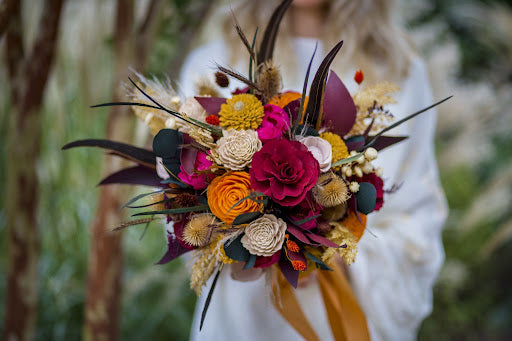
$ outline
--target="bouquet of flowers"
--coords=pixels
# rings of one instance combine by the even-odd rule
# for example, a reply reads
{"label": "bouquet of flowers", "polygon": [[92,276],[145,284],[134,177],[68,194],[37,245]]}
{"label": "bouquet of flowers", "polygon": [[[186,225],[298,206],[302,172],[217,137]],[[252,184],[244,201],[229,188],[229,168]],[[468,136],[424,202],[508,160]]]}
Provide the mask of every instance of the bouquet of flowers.
{"label": "bouquet of flowers", "polygon": [[[140,77],[135,81],[130,80],[137,91],[131,94],[134,101],[99,105],[131,105],[137,116],[147,123],[154,135],[153,151],[109,140],[83,140],[70,143],[64,149],[79,146],[95,146],[108,149],[114,154],[134,161],[136,165],[113,174],[103,180],[100,184],[123,183],[148,185],[158,189],[131,199],[125,206],[148,209],[135,215],[137,219],[121,224],[117,229],[136,224],[148,223],[161,216],[173,227],[168,232],[168,250],[158,264],[166,263],[187,252],[193,252],[190,285],[199,295],[210,276],[217,274],[210,290],[210,297],[219,273],[225,264],[242,263],[244,268],[233,275],[245,280],[256,277],[271,269],[278,271],[295,288],[299,278],[316,269],[331,271],[333,257],[339,255],[348,265],[355,260],[358,242],[365,230],[366,216],[380,209],[384,202],[383,170],[372,165],[380,150],[404,140],[406,136],[384,136],[385,132],[432,107],[426,108],[391,125],[392,115],[384,106],[394,101],[389,94],[399,89],[395,85],[385,82],[362,88],[352,97],[340,79],[329,67],[344,42],[338,43],[324,58],[307,91],[310,63],[302,92],[281,92],[281,73],[272,59],[274,45],[279,23],[291,0],[285,0],[276,10],[270,20],[258,49],[252,45],[237,24],[237,30],[250,56],[248,76],[219,65],[215,76],[217,85],[203,84],[197,97],[181,100],[168,84]],[[218,97],[217,87],[229,86],[229,76],[242,81],[247,87],[235,91],[229,99]],[[360,70],[353,76],[357,83],[363,82],[364,74]],[[150,198],[145,205],[134,205],[137,201]]]}

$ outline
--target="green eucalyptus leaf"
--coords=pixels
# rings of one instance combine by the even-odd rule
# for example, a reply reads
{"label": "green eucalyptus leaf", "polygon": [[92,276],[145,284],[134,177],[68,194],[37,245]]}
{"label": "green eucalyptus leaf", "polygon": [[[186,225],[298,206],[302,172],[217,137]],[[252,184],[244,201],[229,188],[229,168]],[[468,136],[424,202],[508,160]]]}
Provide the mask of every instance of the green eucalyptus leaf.
{"label": "green eucalyptus leaf", "polygon": [[239,261],[248,261],[250,257],[250,254],[248,250],[244,248],[241,242],[241,241],[243,234],[237,237],[237,238],[230,242],[226,242],[224,245],[224,249],[226,256],[234,260]]}
{"label": "green eucalyptus leaf", "polygon": [[249,269],[253,267],[254,267],[256,260],[257,256],[253,254],[250,254],[249,258],[247,262],[244,266],[243,269]]}
{"label": "green eucalyptus leaf", "polygon": [[357,203],[357,210],[364,214],[368,214],[374,210],[376,203],[376,199],[377,193],[375,188],[373,184],[366,182],[360,182],[359,185],[359,190],[356,195]]}
{"label": "green eucalyptus leaf", "polygon": [[234,226],[248,223],[258,218],[262,215],[261,212],[257,211],[255,212],[250,212],[241,214],[237,216],[234,220],[232,225]]}

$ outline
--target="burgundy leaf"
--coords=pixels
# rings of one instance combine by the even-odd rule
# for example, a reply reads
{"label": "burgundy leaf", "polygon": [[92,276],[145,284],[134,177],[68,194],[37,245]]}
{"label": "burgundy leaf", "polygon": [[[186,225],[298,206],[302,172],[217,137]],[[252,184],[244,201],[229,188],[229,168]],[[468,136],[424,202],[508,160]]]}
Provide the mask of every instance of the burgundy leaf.
{"label": "burgundy leaf", "polygon": [[333,70],[331,71],[325,89],[323,104],[324,118],[323,126],[329,127],[331,131],[342,136],[346,135],[352,128],[355,122],[357,110],[350,94],[343,83]]}
{"label": "burgundy leaf", "polygon": [[283,275],[290,284],[292,287],[297,288],[298,279],[299,275],[299,271],[294,269],[290,261],[285,257],[283,257],[279,262],[279,267]]}
{"label": "burgundy leaf", "polygon": [[306,235],[309,236],[307,237],[314,241],[328,247],[339,247],[339,245],[333,242],[326,238],[316,234],[310,233]]}
{"label": "burgundy leaf", "polygon": [[364,137],[360,135],[355,135],[357,136],[354,136],[345,141],[345,143],[349,152],[353,150],[358,150],[365,145],[365,141]]}
{"label": "burgundy leaf", "polygon": [[112,174],[103,179],[98,185],[117,184],[127,184],[142,185],[158,187],[162,187],[161,181],[154,169],[143,166],[136,166],[134,167],[126,168]]}
{"label": "burgundy leaf", "polygon": [[189,250],[183,247],[174,236],[170,233],[168,233],[168,249],[167,251],[157,264],[160,265],[165,264],[175,259],[185,253],[189,251]]}
{"label": "burgundy leaf", "polygon": [[[196,158],[198,150],[195,148],[182,148],[181,151],[180,161],[182,169],[188,174],[191,175],[193,172]],[[183,143],[186,145],[192,143],[193,139],[187,134],[183,134]]]}
{"label": "burgundy leaf", "polygon": [[299,115],[299,112],[301,99],[299,98],[287,104],[283,109],[291,118],[291,122],[295,122],[297,119]]}
{"label": "burgundy leaf", "polygon": [[155,168],[155,160],[156,156],[152,151],[141,148],[135,147],[135,146],[119,142],[103,139],[87,139],[81,140],[74,141],[63,146],[61,150],[64,150],[76,147],[97,147],[107,149],[111,151],[115,154],[123,157],[138,163],[145,165],[149,167]]}
{"label": "burgundy leaf", "polygon": [[288,232],[298,239],[300,241],[306,244],[313,245],[317,245],[316,243],[312,243],[306,236],[306,235],[301,229],[297,227],[292,225],[288,225],[287,229],[287,233]]}
{"label": "burgundy leaf", "polygon": [[210,97],[194,97],[208,114],[211,115],[218,115],[219,112],[222,104],[226,103],[226,98]]}
{"label": "burgundy leaf", "polygon": [[[378,151],[382,150],[390,146],[400,142],[408,138],[408,136],[379,136],[375,141],[372,146],[374,148]],[[370,139],[374,138],[371,136],[369,136],[369,140]]]}

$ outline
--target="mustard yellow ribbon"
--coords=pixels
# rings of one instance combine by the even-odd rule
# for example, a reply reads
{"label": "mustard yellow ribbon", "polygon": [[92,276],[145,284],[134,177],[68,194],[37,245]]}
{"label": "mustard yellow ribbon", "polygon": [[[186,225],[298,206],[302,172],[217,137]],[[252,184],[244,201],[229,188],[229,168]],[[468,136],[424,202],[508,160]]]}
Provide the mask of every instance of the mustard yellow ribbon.
{"label": "mustard yellow ribbon", "polygon": [[[324,303],[333,336],[336,341],[369,341],[370,339],[366,319],[364,314],[358,303],[356,298],[342,270],[337,264],[333,263],[331,267],[335,271],[317,270],[317,279]],[[305,340],[312,341],[320,340],[304,314],[294,294],[294,290],[277,268],[274,272],[272,290],[273,288],[273,302],[276,308],[288,322]]]}

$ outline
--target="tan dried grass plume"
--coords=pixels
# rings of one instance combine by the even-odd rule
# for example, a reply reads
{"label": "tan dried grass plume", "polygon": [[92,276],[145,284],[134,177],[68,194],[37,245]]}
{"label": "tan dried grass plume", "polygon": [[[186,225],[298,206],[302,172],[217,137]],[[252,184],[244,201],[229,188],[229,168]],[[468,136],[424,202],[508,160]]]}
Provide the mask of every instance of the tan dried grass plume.
{"label": "tan dried grass plume", "polygon": [[264,103],[268,102],[268,100],[281,91],[282,87],[282,78],[281,73],[278,67],[270,61],[267,61],[259,66],[258,73],[257,84],[261,91],[263,98]]}

